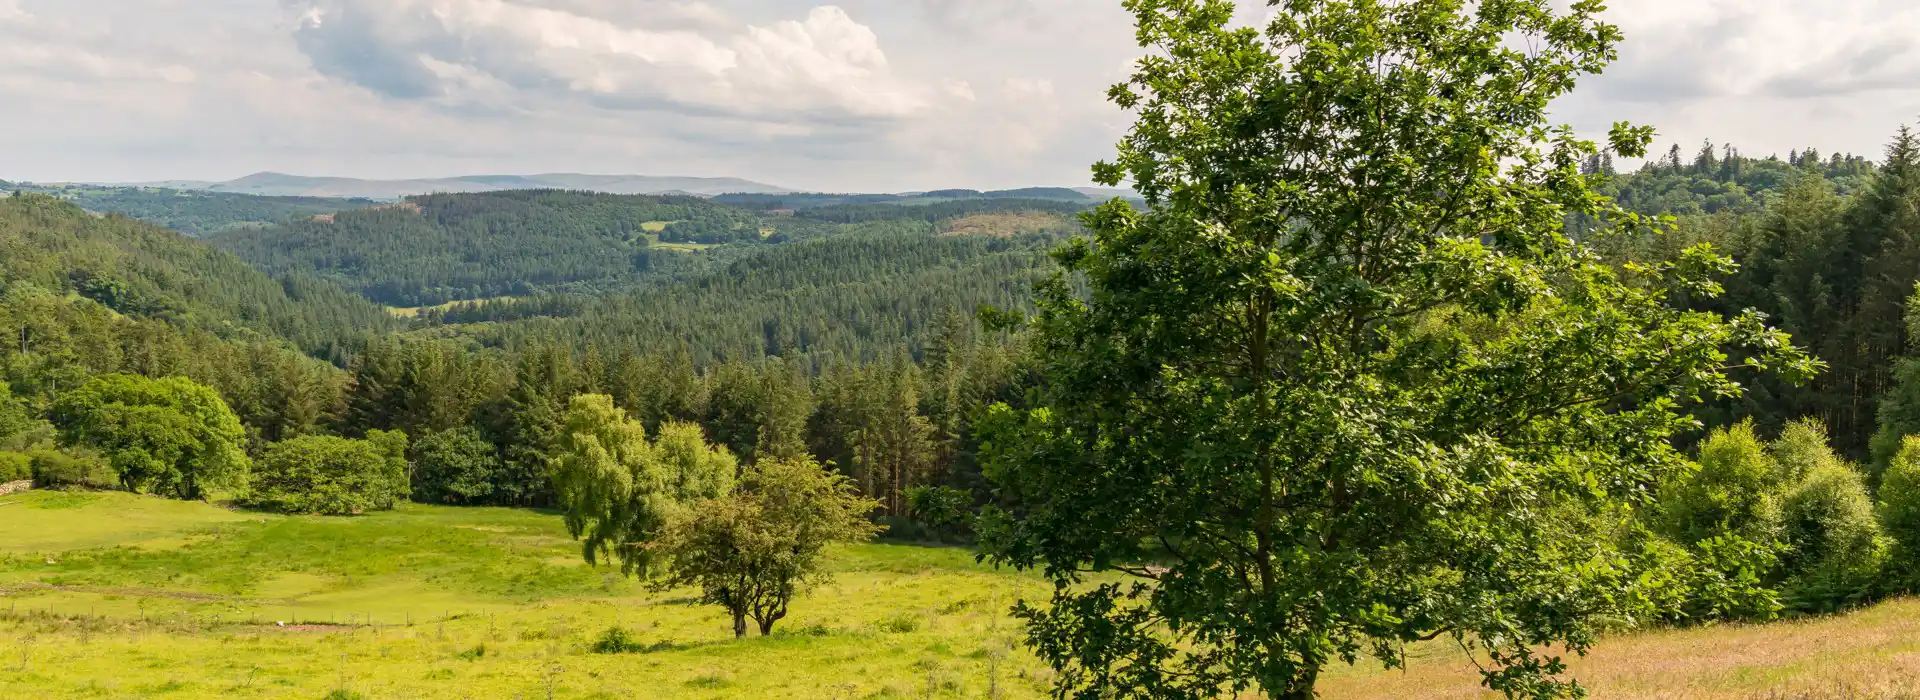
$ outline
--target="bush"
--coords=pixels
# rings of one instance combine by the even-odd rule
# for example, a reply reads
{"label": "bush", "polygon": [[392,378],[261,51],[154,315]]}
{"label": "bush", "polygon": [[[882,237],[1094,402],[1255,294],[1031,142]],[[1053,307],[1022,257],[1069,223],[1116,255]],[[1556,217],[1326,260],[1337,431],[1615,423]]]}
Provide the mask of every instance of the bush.
{"label": "bush", "polygon": [[969,492],[945,486],[911,488],[906,492],[908,514],[914,521],[922,526],[938,540],[943,541],[965,539],[971,535],[971,526],[973,499]]}
{"label": "bush", "polygon": [[120,484],[119,475],[101,458],[88,454],[76,455],[50,450],[32,453],[31,463],[32,479],[37,489],[85,489],[104,490],[117,488]]}
{"label": "bush", "polygon": [[0,484],[32,479],[32,458],[28,455],[15,452],[0,452]]}
{"label": "bush", "polygon": [[1781,559],[1788,577],[1785,593],[1790,607],[1800,612],[1831,612],[1859,604],[1869,598],[1886,558],[1886,543],[1861,473],[1843,462],[1816,465],[1786,498],[1783,504],[1785,551]]}
{"label": "bush", "polygon": [[1920,583],[1920,436],[1905,437],[1901,448],[1889,460],[1879,488],[1877,507],[1883,529],[1895,544],[1890,563],[1895,575],[1894,585],[1906,592],[1917,590]]}
{"label": "bush", "polygon": [[1744,422],[1731,428],[1715,431],[1701,445],[1698,471],[1670,483],[1661,493],[1662,533],[1683,544],[1691,545],[1715,538],[1734,536],[1756,543],[1768,543],[1776,538],[1780,520],[1776,476],[1780,471],[1749,423]]}
{"label": "bush", "polygon": [[616,654],[639,653],[645,651],[649,648],[624,628],[619,626],[611,626],[602,635],[591,647],[592,652],[598,654]]}
{"label": "bush", "polygon": [[921,621],[918,616],[908,613],[899,613],[880,620],[876,625],[883,632],[898,634],[904,634],[916,632],[920,627]]}
{"label": "bush", "polygon": [[413,450],[416,472],[413,488],[415,497],[422,502],[458,505],[473,505],[487,502],[496,493],[495,483],[501,479],[504,466],[495,446],[470,426],[429,434],[414,444]]}
{"label": "bush", "polygon": [[1775,483],[1791,485],[1800,483],[1809,474],[1822,467],[1839,466],[1844,464],[1830,447],[1827,429],[1820,421],[1813,419],[1804,419],[1787,424],[1780,436],[1770,447],[1769,451],[1776,467]]}
{"label": "bush", "polygon": [[410,494],[405,456],[406,436],[403,432],[371,431],[365,441],[326,436],[303,436],[269,446],[260,463],[249,505],[278,512],[344,515],[391,509]]}

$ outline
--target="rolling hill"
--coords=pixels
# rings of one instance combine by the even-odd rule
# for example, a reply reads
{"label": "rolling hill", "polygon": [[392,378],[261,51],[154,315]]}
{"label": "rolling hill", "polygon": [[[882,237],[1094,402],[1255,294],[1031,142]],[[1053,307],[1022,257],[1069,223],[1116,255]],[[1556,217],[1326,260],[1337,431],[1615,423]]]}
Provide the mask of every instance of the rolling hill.
{"label": "rolling hill", "polygon": [[307,275],[265,275],[241,260],[177,232],[119,215],[99,216],[47,195],[29,195],[0,199],[0,289],[23,282],[44,289],[87,297],[127,317],[154,319],[228,336],[244,332],[291,341],[318,355],[364,332],[387,330],[394,325],[379,307]]}
{"label": "rolling hill", "polygon": [[151,222],[197,237],[237,228],[260,228],[296,219],[379,205],[376,200],[317,197],[261,196],[219,192],[148,187],[108,187],[84,185],[35,186],[28,190],[54,196],[74,203],[91,212],[119,214]]}
{"label": "rolling hill", "polygon": [[522,295],[585,283],[626,282],[647,272],[654,264],[650,234],[687,222],[699,222],[707,228],[741,232],[758,242],[761,232],[758,215],[693,197],[659,197],[548,190],[518,190],[501,192],[415,196],[398,205],[361,210],[264,229],[229,231],[207,239],[273,275],[305,273],[327,278],[374,301],[397,307],[431,306],[453,301]]}

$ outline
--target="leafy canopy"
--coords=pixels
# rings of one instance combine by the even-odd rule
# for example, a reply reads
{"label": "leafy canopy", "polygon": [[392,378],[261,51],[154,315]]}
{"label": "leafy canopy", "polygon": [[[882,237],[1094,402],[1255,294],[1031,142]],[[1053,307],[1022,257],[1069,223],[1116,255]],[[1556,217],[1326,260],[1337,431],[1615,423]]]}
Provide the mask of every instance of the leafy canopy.
{"label": "leafy canopy", "polygon": [[153,379],[121,374],[96,376],[79,388],[61,397],[49,415],[66,445],[91,447],[104,453],[126,489],[142,493],[157,493],[184,499],[203,499],[212,489],[244,487],[250,463],[242,448],[247,434],[235,414],[213,389],[184,378]]}
{"label": "leafy canopy", "polygon": [[1920,565],[1920,436],[1909,436],[1903,440],[1901,448],[1890,461],[1877,493],[1879,518],[1886,533],[1898,548],[1896,561],[1902,570],[1895,573],[1905,579],[1896,582],[1911,589],[1920,579],[1916,579],[1916,565]]}
{"label": "leafy canopy", "polygon": [[675,524],[670,533],[656,545],[669,559],[671,573],[656,584],[663,589],[681,586],[699,587],[701,602],[723,606],[730,612],[737,638],[747,635],[746,619],[755,620],[762,635],[770,634],[775,624],[786,616],[791,599],[809,585],[820,583],[828,577],[822,566],[822,551],[831,543],[868,541],[882,530],[866,518],[879,504],[858,494],[849,478],[827,471],[811,460],[767,459],[748,469],[740,491],[705,505],[688,518]]}
{"label": "leafy canopy", "polygon": [[470,425],[428,434],[414,445],[416,472],[415,494],[425,502],[469,505],[483,503],[496,492],[495,482],[504,478],[503,465],[496,447]]}
{"label": "leafy canopy", "polygon": [[551,456],[554,483],[570,534],[583,541],[583,557],[594,564],[610,557],[618,559],[625,573],[649,574],[655,550],[647,545],[660,537],[667,527],[693,505],[731,492],[738,462],[725,448],[708,446],[698,425],[664,424],[658,442],[649,443],[644,426],[615,406],[610,396],[589,394],[574,397],[563,418],[563,425]]}
{"label": "leafy canopy", "polygon": [[374,430],[362,441],[329,436],[301,436],[269,446],[259,464],[252,492],[247,500],[256,507],[288,513],[332,515],[351,515],[391,509],[412,495],[406,457],[407,439],[406,433]]}
{"label": "leafy canopy", "polygon": [[[1621,36],[1591,0],[1558,11],[1550,0],[1284,0],[1264,31],[1232,27],[1234,4],[1221,0],[1128,0],[1149,55],[1111,98],[1139,115],[1116,160],[1094,170],[1108,185],[1128,180],[1150,203],[1144,211],[1113,202],[1086,219],[1093,236],[1056,253],[1068,274],[1042,288],[1032,343],[1046,381],[1029,411],[998,407],[982,426],[991,474],[1010,509],[984,517],[982,539],[992,561],[1043,570],[1058,584],[1050,607],[1020,606],[1032,648],[1058,671],[1056,693],[1073,698],[1199,698],[1251,691],[1282,698],[1310,698],[1325,666],[1369,656],[1398,667],[1408,641],[1447,637],[1474,655],[1490,688],[1516,697],[1579,694],[1553,649],[1584,653],[1604,620],[1634,622],[1659,613],[1641,537],[1620,536],[1660,483],[1687,463],[1668,441],[1697,427],[1683,407],[1742,389],[1726,372],[1744,366],[1804,376],[1816,367],[1759,317],[1684,311],[1673,296],[1712,297],[1731,262],[1698,245],[1673,260],[1613,268],[1564,231],[1571,216],[1607,224],[1596,236],[1657,226],[1610,205],[1579,168],[1599,147],[1545,121],[1546,106],[1611,61]],[[1620,124],[1612,131],[1611,150],[1640,156],[1651,130]],[[1085,572],[1118,570],[1132,580],[1087,579]]]}

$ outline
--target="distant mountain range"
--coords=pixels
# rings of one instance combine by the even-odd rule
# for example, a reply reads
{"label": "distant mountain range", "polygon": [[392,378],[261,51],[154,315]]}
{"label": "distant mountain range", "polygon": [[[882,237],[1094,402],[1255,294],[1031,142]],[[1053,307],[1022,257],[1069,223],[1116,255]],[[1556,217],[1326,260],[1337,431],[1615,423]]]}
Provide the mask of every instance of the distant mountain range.
{"label": "distant mountain range", "polygon": [[530,175],[487,175],[431,179],[377,180],[331,177],[313,177],[271,173],[258,173],[227,182],[191,181],[170,181],[110,184],[105,186],[135,186],[254,195],[359,198],[390,200],[417,194],[474,192],[527,189],[553,189],[582,190],[614,194],[681,194],[707,196],[727,193],[784,194],[794,190],[736,178],[709,178],[626,175],[597,175],[566,173]]}

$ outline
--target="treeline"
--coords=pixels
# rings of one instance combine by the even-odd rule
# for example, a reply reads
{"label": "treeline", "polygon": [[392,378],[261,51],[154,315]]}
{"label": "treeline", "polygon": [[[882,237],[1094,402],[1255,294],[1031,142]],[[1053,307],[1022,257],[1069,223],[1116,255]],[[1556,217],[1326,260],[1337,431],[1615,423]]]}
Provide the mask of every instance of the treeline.
{"label": "treeline", "polygon": [[520,295],[576,283],[619,281],[646,274],[656,262],[644,234],[648,223],[720,220],[730,227],[752,219],[750,214],[692,197],[625,196],[553,190],[527,190],[409,197],[402,205],[363,210],[261,230],[227,232],[208,239],[271,274],[306,273],[330,279],[377,302],[400,307],[432,306],[452,301]]}
{"label": "treeline", "polygon": [[[1649,214],[1684,216],[1722,213],[1756,214],[1766,209],[1772,196],[1777,195],[1806,173],[1816,173],[1843,193],[1855,191],[1873,173],[1873,164],[1862,156],[1838,153],[1823,158],[1817,149],[1792,150],[1784,160],[1776,155],[1749,157],[1730,144],[1716,145],[1708,141],[1688,157],[1677,144],[1660,157],[1649,160],[1639,171],[1609,180],[1599,190],[1629,210]],[[1610,154],[1590,157],[1581,170],[1590,175],[1617,175]]]}
{"label": "treeline", "polygon": [[1063,203],[1091,205],[1094,199],[1075,190],[1064,188],[1035,187],[1009,190],[985,191],[966,189],[937,190],[914,194],[835,194],[813,193],[763,194],[723,194],[713,198],[714,202],[761,212],[785,210],[803,211],[822,207],[885,204],[920,206],[958,200],[992,200],[996,199],[1047,200]]}
{"label": "treeline", "polygon": [[[303,490],[288,483],[329,483],[312,462],[363,449],[344,442],[363,438],[389,446],[368,454],[399,454],[407,465],[404,480],[384,490],[430,502],[466,505],[554,505],[550,464],[570,401],[583,394],[604,395],[652,433],[674,423],[697,425],[704,438],[748,464],[771,458],[825,460],[902,521],[910,515],[912,494],[931,488],[952,489],[969,508],[983,486],[968,420],[981,405],[1018,398],[1024,374],[1017,345],[1003,335],[981,333],[970,317],[955,310],[941,316],[918,358],[901,346],[880,363],[834,365],[816,377],[796,361],[778,358],[698,367],[684,349],[658,353],[542,345],[506,353],[448,341],[372,338],[344,372],[269,345],[239,346],[199,334],[180,335],[162,322],[119,319],[87,299],[58,300],[15,289],[0,310],[0,330],[35,322],[39,338],[24,349],[0,352],[8,390],[0,416],[0,451],[35,454],[63,448],[76,460],[96,460],[85,478],[51,485],[113,486],[199,499],[215,486],[188,483],[181,474],[221,474],[218,488],[235,489],[260,502],[301,503]],[[132,430],[144,420],[156,421],[154,430],[218,433],[218,465],[176,450],[176,475],[130,474],[131,469],[155,470],[150,457],[116,459],[119,451],[154,447],[137,439],[101,438],[102,430]],[[232,476],[237,453],[252,463],[249,491]],[[950,513],[923,532],[953,527]],[[84,417],[72,407],[76,401],[96,407]],[[181,427],[206,418],[214,428]],[[385,469],[380,459],[357,461]]]}
{"label": "treeline", "polygon": [[842,204],[799,210],[795,215],[799,217],[844,224],[883,221],[921,221],[932,223],[983,213],[1036,212],[1060,215],[1073,215],[1088,210],[1089,204],[1086,200],[1075,202],[1041,199],[974,199],[917,205],[885,204]]}

